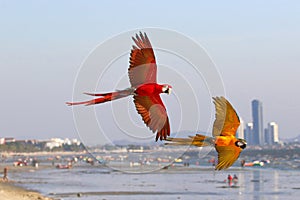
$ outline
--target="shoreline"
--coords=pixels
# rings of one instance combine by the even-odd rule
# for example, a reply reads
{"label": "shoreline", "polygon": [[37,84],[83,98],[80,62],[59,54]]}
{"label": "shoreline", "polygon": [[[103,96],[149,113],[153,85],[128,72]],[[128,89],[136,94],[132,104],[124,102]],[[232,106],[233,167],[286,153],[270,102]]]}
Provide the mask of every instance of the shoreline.
{"label": "shoreline", "polygon": [[[13,166],[13,164],[10,160],[10,162],[0,162],[0,199],[3,200],[53,200],[58,198],[50,197],[42,194],[38,191],[27,189],[19,185],[20,180],[15,180],[10,176],[13,174],[41,170],[49,168],[53,168],[53,165],[48,163],[45,165],[39,165],[38,167],[34,167],[30,165],[21,167],[19,166]],[[87,151],[73,152],[58,151],[56,152],[1,152],[0,155],[2,158],[25,157],[48,156],[52,157],[55,156],[74,156],[78,155],[87,154]],[[4,172],[4,168],[8,168],[8,180],[6,181],[3,180]],[[22,182],[26,182],[26,180],[21,180]]]}
{"label": "shoreline", "polygon": [[[17,200],[15,199],[22,200],[54,200],[53,198],[47,197],[43,195],[37,191],[27,189],[23,187],[15,185],[19,182],[9,178],[11,173],[12,174],[17,173],[22,173],[25,171],[36,170],[40,170],[37,168],[29,166],[25,167],[19,167],[9,166],[5,164],[1,164],[0,167],[0,194],[1,200]],[[6,181],[3,180],[3,170],[6,166],[8,169],[8,180]],[[39,168],[42,169],[45,167],[41,167],[43,168]]]}
{"label": "shoreline", "polygon": [[26,189],[15,185],[13,181],[6,181],[4,182],[1,178],[0,185],[0,192],[1,200],[16,200],[14,199],[23,200],[55,200],[52,198],[46,197],[41,194],[38,192]]}
{"label": "shoreline", "polygon": [[79,152],[65,151],[49,152],[47,151],[40,151],[36,152],[1,152],[0,155],[4,157],[22,156],[47,156],[66,155],[75,155],[88,154],[88,152],[86,151],[77,151]]}
{"label": "shoreline", "polygon": [[[155,181],[162,175],[166,175],[168,180],[173,178],[175,182],[177,175],[184,179],[187,177],[192,180],[191,184],[208,185],[214,186],[218,190],[218,188],[228,188],[228,185],[224,182],[222,177],[227,177],[227,173],[248,174],[239,180],[243,181],[248,180],[244,183],[256,185],[267,183],[267,179],[265,179],[264,175],[260,176],[260,174],[265,174],[266,169],[260,168],[245,168],[235,167],[231,168],[225,172],[217,172],[210,166],[202,166],[198,167],[192,166],[187,167],[183,166],[174,166],[149,173],[142,173],[143,175],[137,178],[135,174],[126,176],[127,172],[122,172],[123,181],[119,183],[120,188],[107,188],[104,190],[100,188],[78,188],[78,185],[73,185],[77,189],[67,190],[56,190],[52,191],[46,190],[41,190],[39,186],[39,182],[35,182],[35,187],[29,187],[33,189],[27,189],[22,186],[31,181],[25,178],[18,180],[13,178],[6,182],[2,181],[2,174],[4,167],[8,167],[8,179],[10,174],[39,171],[46,169],[54,169],[52,165],[44,165],[37,168],[32,166],[17,167],[0,164],[0,200],[48,200],[71,199],[79,199],[79,197],[90,199],[103,199],[116,197],[124,199],[132,197],[132,196],[149,198],[154,195],[168,199],[171,199],[189,197],[192,195],[203,195],[206,197],[218,198],[223,192],[218,193],[195,190],[194,186],[190,186],[191,190],[172,190],[162,191],[160,186],[161,182]],[[113,181],[119,180],[118,174],[120,173],[111,168],[109,173],[101,170],[95,170],[84,164],[85,165],[78,165],[79,169],[76,173],[70,174],[79,177],[85,174],[93,176],[98,173],[100,180],[102,176],[110,177],[116,180]],[[141,170],[141,167],[131,167],[129,171],[135,170],[133,171]],[[275,177],[271,176],[268,180],[275,180],[279,173],[275,173]],[[300,188],[297,185],[289,189],[293,190]],[[72,179],[67,176],[64,176],[69,183]],[[156,179],[146,180],[153,175]],[[100,181],[100,183],[104,184],[108,183],[105,181]],[[131,186],[138,190],[130,190]],[[84,183],[89,183],[87,178]],[[273,190],[274,194],[276,196],[277,192]],[[241,188],[239,187],[229,187],[232,188]],[[257,178],[254,174],[259,175]],[[111,173],[113,175],[107,175]],[[128,177],[130,181],[127,181]]]}

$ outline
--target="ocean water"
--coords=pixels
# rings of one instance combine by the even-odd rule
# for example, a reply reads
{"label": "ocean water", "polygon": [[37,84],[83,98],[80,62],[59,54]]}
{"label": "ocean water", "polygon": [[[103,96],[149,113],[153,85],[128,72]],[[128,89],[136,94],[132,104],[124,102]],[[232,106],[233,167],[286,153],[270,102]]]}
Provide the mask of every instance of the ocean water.
{"label": "ocean water", "polygon": [[[26,188],[36,190],[47,196],[58,199],[69,200],[73,199],[92,200],[99,200],[131,199],[135,200],[146,199],[146,200],[161,199],[167,200],[180,199],[244,199],[250,200],[265,199],[298,199],[300,195],[300,170],[285,170],[269,168],[245,168],[233,167],[225,171],[216,172],[210,167],[191,166],[187,167],[179,166],[152,172],[145,173],[128,173],[97,165],[92,166],[85,164],[79,164],[71,169],[60,169],[49,168],[41,170],[32,170],[28,172],[18,173],[14,174],[12,178],[20,185]],[[230,188],[225,181],[228,174],[237,175],[239,180],[237,184]],[[136,171],[140,172],[141,167],[136,167]],[[133,172],[135,168],[130,168]]]}

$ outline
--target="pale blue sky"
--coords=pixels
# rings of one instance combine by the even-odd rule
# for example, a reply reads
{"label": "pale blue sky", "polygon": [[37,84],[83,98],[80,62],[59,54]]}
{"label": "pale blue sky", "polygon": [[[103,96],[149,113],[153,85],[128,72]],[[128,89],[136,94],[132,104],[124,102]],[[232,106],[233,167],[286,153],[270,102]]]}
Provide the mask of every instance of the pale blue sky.
{"label": "pale blue sky", "polygon": [[1,92],[0,117],[1,121],[0,130],[0,137],[12,136],[21,138],[77,137],[71,110],[63,104],[72,97],[73,85],[78,68],[88,54],[95,46],[116,34],[129,30],[150,27],[155,27],[177,31],[193,39],[204,47],[218,68],[223,80],[226,91],[226,95],[246,122],[251,122],[251,102],[255,97],[263,102],[264,122],[274,121],[279,123],[280,137],[287,138],[300,134],[300,125],[298,118],[300,111],[299,77],[300,71],[300,3],[296,1],[250,1],[246,3],[241,1],[190,1],[189,3],[181,1],[149,1],[145,3],[141,1],[7,1],[0,0],[0,7],[0,84]]}

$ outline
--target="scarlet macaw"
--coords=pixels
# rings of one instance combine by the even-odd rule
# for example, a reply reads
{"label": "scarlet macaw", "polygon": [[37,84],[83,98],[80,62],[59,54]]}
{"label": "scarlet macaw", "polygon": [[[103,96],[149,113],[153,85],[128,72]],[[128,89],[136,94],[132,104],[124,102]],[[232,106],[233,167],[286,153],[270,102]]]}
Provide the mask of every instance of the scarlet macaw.
{"label": "scarlet macaw", "polygon": [[239,118],[236,112],[230,103],[223,97],[214,97],[214,101],[216,113],[216,118],[214,122],[213,127],[212,137],[196,134],[196,136],[189,136],[189,138],[167,138],[167,141],[170,141],[170,143],[166,143],[166,145],[191,145],[199,147],[208,146],[213,145],[218,153],[218,163],[215,168],[216,170],[220,170],[229,168],[238,158],[242,150],[246,148],[247,143],[244,139],[236,138],[236,132],[240,124]]}
{"label": "scarlet macaw", "polygon": [[169,84],[157,84],[157,67],[152,46],[145,32],[143,35],[141,32],[131,39],[136,43],[132,47],[130,57],[128,72],[131,87],[123,90],[107,93],[96,94],[86,93],[85,94],[93,96],[102,96],[99,98],[81,102],[67,102],[66,104],[70,106],[83,104],[86,105],[92,105],[106,102],[133,95],[135,105],[137,112],[141,115],[144,122],[152,131],[153,133],[157,132],[156,137],[156,141],[166,139],[166,137],[170,135],[170,125],[166,109],[160,97],[160,93],[166,93],[170,95],[172,88]]}

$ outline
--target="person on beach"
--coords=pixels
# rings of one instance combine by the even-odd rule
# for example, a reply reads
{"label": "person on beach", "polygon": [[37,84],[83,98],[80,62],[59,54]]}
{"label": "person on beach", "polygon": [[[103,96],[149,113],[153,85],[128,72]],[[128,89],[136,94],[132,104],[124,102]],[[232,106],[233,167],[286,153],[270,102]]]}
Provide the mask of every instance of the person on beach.
{"label": "person on beach", "polygon": [[241,164],[240,162],[242,168],[243,166],[244,168],[245,162],[245,160],[241,160]]}
{"label": "person on beach", "polygon": [[233,182],[235,186],[238,182],[238,176],[237,178],[236,174],[234,174],[233,178]]}
{"label": "person on beach", "polygon": [[233,179],[231,175],[229,173],[227,178],[228,182],[228,185],[231,186],[232,184],[232,179]]}
{"label": "person on beach", "polygon": [[3,177],[3,181],[6,181],[4,182],[8,181],[8,169],[6,166],[4,169]]}

